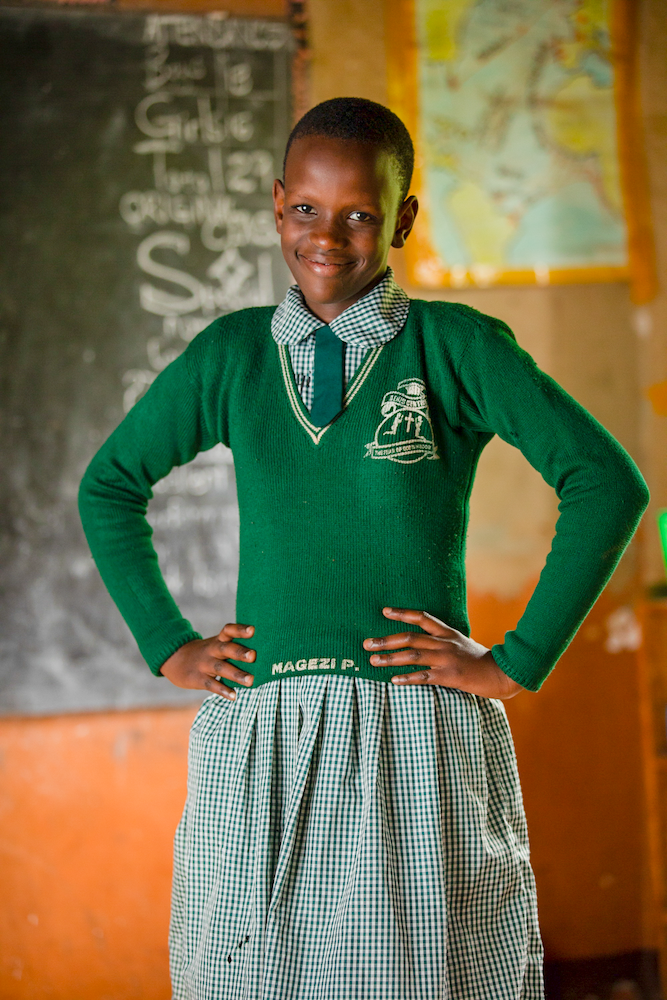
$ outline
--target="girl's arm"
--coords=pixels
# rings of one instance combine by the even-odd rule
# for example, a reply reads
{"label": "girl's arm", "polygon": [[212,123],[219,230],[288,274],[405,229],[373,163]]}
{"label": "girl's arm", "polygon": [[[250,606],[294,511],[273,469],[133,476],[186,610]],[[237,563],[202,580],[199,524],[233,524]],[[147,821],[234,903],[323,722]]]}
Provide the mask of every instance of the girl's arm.
{"label": "girl's arm", "polygon": [[366,649],[395,649],[401,645],[414,647],[406,652],[377,655],[370,661],[382,666],[418,663],[430,669],[423,673],[402,676],[401,682],[444,684],[487,696],[510,697],[520,686],[536,692],[572,639],[610,577],[637,526],[650,496],[637,466],[618,442],[581,406],[537,366],[517,344],[506,325],[465,307],[455,306],[460,321],[470,328],[458,363],[459,401],[458,426],[486,435],[494,433],[519,449],[559,496],[559,515],[552,547],[538,583],[519,624],[489,651],[436,619],[416,621],[417,608],[386,615],[423,626],[429,634],[411,633],[366,641]]}
{"label": "girl's arm", "polygon": [[195,341],[162,372],[92,459],[82,480],[79,493],[79,511],[91,552],[104,582],[135,638],[142,654],[155,674],[159,674],[161,664],[183,644],[202,637],[181,614],[164,581],[152,541],[152,530],[145,517],[153,486],[175,466],[188,462],[200,451],[213,447],[220,440],[205,418],[201,390],[197,383],[197,366],[193,362]]}

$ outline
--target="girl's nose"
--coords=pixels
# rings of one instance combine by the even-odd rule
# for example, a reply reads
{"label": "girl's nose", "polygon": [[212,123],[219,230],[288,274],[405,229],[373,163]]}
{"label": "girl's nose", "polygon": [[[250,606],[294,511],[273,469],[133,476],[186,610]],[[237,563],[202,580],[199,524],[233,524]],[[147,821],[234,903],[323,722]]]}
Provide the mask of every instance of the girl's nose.
{"label": "girl's nose", "polygon": [[340,248],[346,244],[347,240],[342,228],[339,223],[333,220],[329,222],[322,220],[321,224],[313,228],[309,234],[311,242],[320,249],[325,250]]}

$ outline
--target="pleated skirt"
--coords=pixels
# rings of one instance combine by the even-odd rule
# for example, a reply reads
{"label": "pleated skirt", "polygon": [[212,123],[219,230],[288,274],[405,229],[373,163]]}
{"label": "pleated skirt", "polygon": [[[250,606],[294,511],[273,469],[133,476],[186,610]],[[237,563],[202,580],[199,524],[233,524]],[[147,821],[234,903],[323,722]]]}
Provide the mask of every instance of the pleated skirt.
{"label": "pleated skirt", "polygon": [[434,685],[400,688],[371,680],[333,676],[305,676],[277,680],[253,690],[238,690],[235,703],[214,695],[204,701],[191,728],[187,803],[176,836],[170,948],[174,1000],[543,1000],[542,951],[524,813],[512,740],[502,703]]}

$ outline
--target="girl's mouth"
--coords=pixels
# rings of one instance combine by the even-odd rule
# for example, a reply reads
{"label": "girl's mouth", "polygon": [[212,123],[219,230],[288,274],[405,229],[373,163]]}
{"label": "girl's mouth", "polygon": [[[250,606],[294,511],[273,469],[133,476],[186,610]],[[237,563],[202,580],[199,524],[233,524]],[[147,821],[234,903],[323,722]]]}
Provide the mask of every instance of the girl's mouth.
{"label": "girl's mouth", "polygon": [[329,260],[313,256],[311,257],[297,253],[298,260],[314,273],[320,276],[331,277],[336,276],[345,269],[352,266],[355,262],[347,260]]}

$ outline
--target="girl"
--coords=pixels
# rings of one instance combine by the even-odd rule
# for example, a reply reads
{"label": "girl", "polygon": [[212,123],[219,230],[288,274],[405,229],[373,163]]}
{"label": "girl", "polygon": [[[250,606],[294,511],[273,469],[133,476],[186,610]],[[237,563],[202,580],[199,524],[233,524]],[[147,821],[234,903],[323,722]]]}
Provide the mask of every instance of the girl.
{"label": "girl", "polygon": [[[278,307],[249,309],[215,320],[158,378],[94,458],[83,480],[79,501],[83,522],[98,567],[152,670],[180,686],[210,691],[192,726],[188,798],[177,834],[170,947],[174,997],[182,1000],[530,1000],[542,997],[542,954],[523,809],[513,749],[502,700],[540,686],[607,582],[647,503],[647,487],[620,444],[523,353],[504,324],[459,304],[409,300],[387,268],[388,249],[405,244],[418,206],[408,193],[413,161],[412,142],[400,120],[379,104],[345,97],[318,105],[297,124],[288,143],[283,178],[274,185],[275,216],[285,258],[297,282]],[[479,454],[495,432],[518,448],[558,492],[561,516],[541,579],[517,628],[489,651],[468,636],[463,559],[468,499]],[[241,525],[237,622],[205,640],[181,616],[162,579],[144,513],[155,481],[220,441],[234,452]]]}

